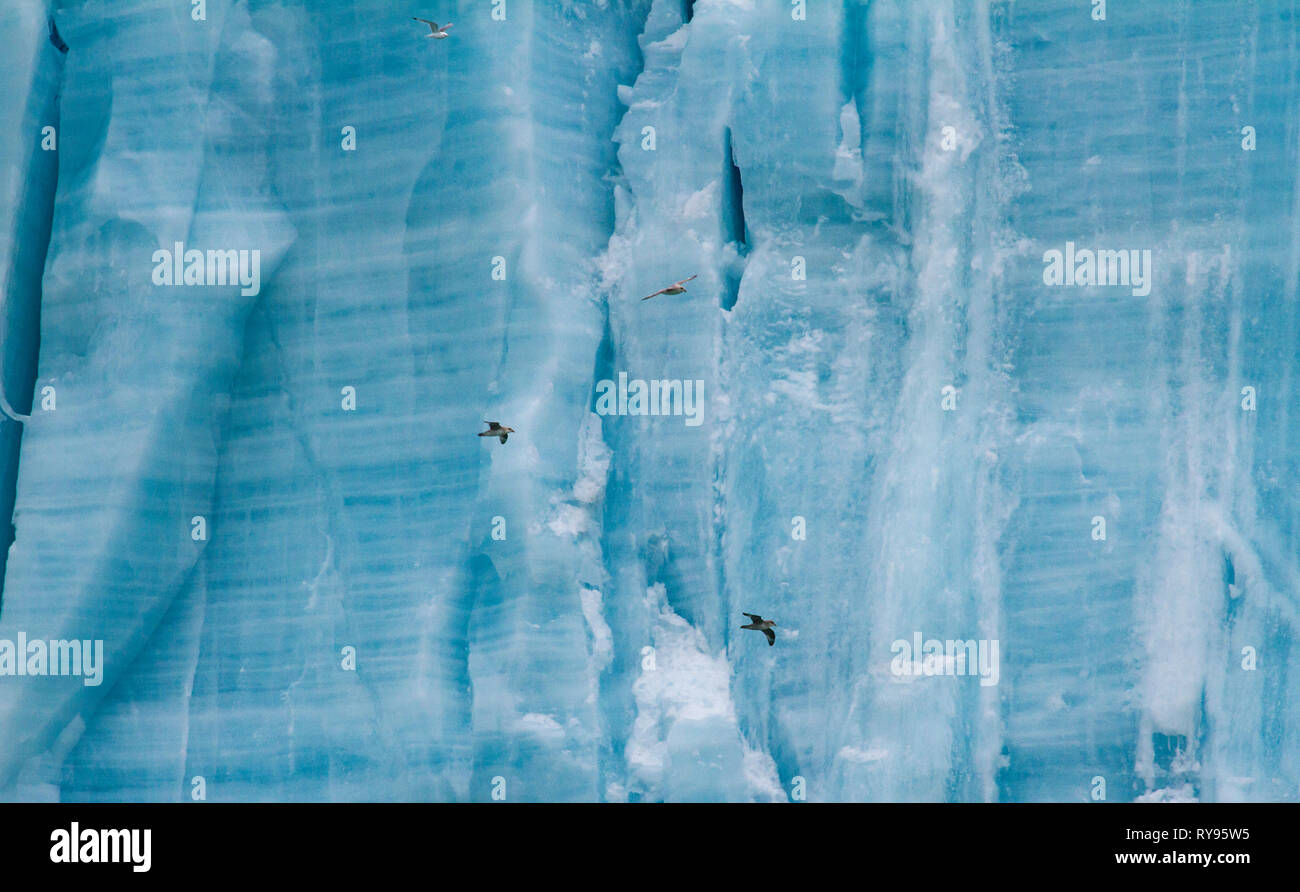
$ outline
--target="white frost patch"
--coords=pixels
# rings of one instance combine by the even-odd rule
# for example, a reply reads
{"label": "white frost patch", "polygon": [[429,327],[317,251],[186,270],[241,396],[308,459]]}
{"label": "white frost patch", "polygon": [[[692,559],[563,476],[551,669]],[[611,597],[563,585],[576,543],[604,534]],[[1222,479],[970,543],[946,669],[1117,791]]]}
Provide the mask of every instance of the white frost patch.
{"label": "white frost patch", "polygon": [[[633,251],[633,244],[631,240],[619,234],[610,237],[608,249],[596,258],[595,269],[599,279],[599,287],[603,290],[613,290],[628,271],[627,259]],[[616,205],[626,201],[627,192],[620,186],[615,188]]]}
{"label": "white frost patch", "polygon": [[684,48],[689,37],[690,31],[689,25],[684,25],[675,31],[659,41],[650,44],[645,47],[647,51],[652,49],[659,50],[679,51]]}
{"label": "white frost patch", "polygon": [[565,536],[576,537],[586,532],[589,528],[589,516],[586,510],[569,504],[562,503],[557,505],[555,515],[547,524],[548,528],[558,536]]}
{"label": "white frost patch", "polygon": [[[663,105],[663,100],[652,98],[634,100],[635,90],[633,86],[619,84],[616,89],[619,102],[630,109],[641,109],[656,108]],[[639,133],[636,139],[640,139]]]}
{"label": "white frost patch", "polygon": [[773,379],[765,399],[767,405],[776,405],[781,397],[787,398],[799,407],[821,411],[831,411],[831,407],[819,398],[820,381],[816,365],[825,337],[824,331],[816,330],[792,338],[789,342],[777,348],[772,357],[770,366],[773,371]]}
{"label": "white frost patch", "polygon": [[649,591],[649,597],[659,601],[659,610],[654,637],[656,652],[656,670],[642,674],[633,687],[639,701],[654,699],[662,718],[667,720],[721,718],[735,720],[729,690],[730,668],[723,651],[711,656],[707,651],[707,642],[702,634],[667,606],[665,589],[662,583],[656,583]]}
{"label": "white frost patch", "polygon": [[585,586],[580,589],[581,609],[592,638],[593,657],[597,671],[603,670],[612,660],[612,633],[603,615],[602,593],[598,590]]}
{"label": "white frost patch", "polygon": [[799,407],[826,410],[830,408],[818,401],[818,378],[815,372],[807,370],[789,370],[784,378],[775,379],[771,384],[770,395],[766,401],[770,405],[774,405],[779,397],[786,397]]}
{"label": "white frost patch", "polygon": [[752,749],[745,743],[743,762],[744,772],[747,785],[751,793],[758,799],[764,799],[771,802],[785,802],[787,798],[786,793],[780,782],[779,775],[774,761],[768,753],[758,749]]}
{"label": "white frost patch", "polygon": [[646,600],[654,618],[652,633],[654,669],[647,669],[643,661],[641,674],[632,687],[638,712],[625,751],[630,771],[652,787],[662,780],[668,758],[667,738],[673,724],[679,721],[706,721],[712,719],[735,725],[735,714],[729,691],[730,668],[723,651],[711,656],[704,636],[667,605],[665,586],[657,582],[647,590]]}
{"label": "white frost patch", "polygon": [[1155,790],[1139,796],[1134,800],[1138,802],[1198,802],[1192,784],[1187,783],[1177,787],[1173,787]]}
{"label": "white frost patch", "polygon": [[1144,644],[1142,701],[1155,729],[1167,734],[1193,735],[1211,654],[1217,645],[1216,599],[1221,597],[1221,545],[1205,518],[1203,494],[1195,481],[1180,481],[1169,488],[1163,505],[1154,559],[1139,588],[1139,622]]}
{"label": "white frost patch", "polygon": [[864,750],[844,745],[836,756],[843,761],[859,764],[865,764],[880,761],[888,757],[889,753],[887,749],[876,747]]}
{"label": "white frost patch", "polygon": [[702,219],[710,217],[718,213],[720,209],[720,182],[714,179],[709,184],[688,197],[682,207],[680,215],[683,219]]}
{"label": "white frost patch", "polygon": [[860,145],[861,139],[861,124],[856,102],[852,99],[842,107],[840,115],[841,140],[836,150],[835,162],[832,175],[835,180],[849,184],[848,189],[840,193],[853,207],[861,207],[862,201],[859,191],[864,177],[864,169]]}
{"label": "white frost patch", "polygon": [[530,713],[523,716],[517,724],[517,730],[523,733],[528,733],[544,739],[555,740],[560,740],[564,738],[564,730],[557,720],[550,715],[535,713]]}

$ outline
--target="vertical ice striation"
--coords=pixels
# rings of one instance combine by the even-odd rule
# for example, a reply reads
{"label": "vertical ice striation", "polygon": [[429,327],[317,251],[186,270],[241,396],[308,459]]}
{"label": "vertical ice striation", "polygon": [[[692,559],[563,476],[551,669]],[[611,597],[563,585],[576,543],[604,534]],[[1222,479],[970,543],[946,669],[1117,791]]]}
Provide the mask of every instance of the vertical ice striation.
{"label": "vertical ice striation", "polygon": [[0,343],[3,357],[0,370],[0,579],[2,583],[13,531],[9,520],[13,513],[21,424],[30,410],[39,339],[40,283],[48,243],[57,172],[58,87],[66,49],[53,23],[51,1],[13,4],[0,12],[0,39],[6,48],[3,93],[8,98],[0,107],[0,161],[3,165],[3,191],[0,195]]}
{"label": "vertical ice striation", "polygon": [[[997,536],[1005,512],[992,469],[1006,414],[1006,376],[995,361],[993,283],[1000,254],[998,112],[989,90],[994,60],[986,10],[884,3],[816,9],[813,22],[796,21],[784,4],[698,3],[689,26],[647,32],[647,64],[620,129],[628,208],[613,242],[625,286],[612,297],[610,314],[621,365],[633,376],[704,379],[712,427],[695,431],[653,418],[654,436],[627,418],[614,433],[614,473],[636,481],[609,501],[626,500],[630,517],[609,548],[616,565],[653,558],[651,582],[665,586],[667,600],[732,659],[742,746],[770,756],[782,786],[802,777],[811,799],[992,798],[998,710],[989,688],[900,684],[889,677],[890,643],[918,631],[963,638],[997,638]],[[637,290],[697,270],[711,271],[711,299],[646,307],[626,300]],[[788,617],[772,651],[733,634],[743,609]],[[944,386],[960,388],[965,412],[949,417],[939,409]],[[941,147],[941,124],[957,128],[956,152]],[[656,151],[643,149],[644,127],[656,127]],[[795,523],[807,523],[806,542],[791,538]],[[907,71],[907,82],[876,74]]]}
{"label": "vertical ice striation", "polygon": [[[1131,289],[1044,289],[1038,263],[1014,263],[1008,286],[1020,299],[1011,322],[1019,448],[1014,465],[1020,504],[1009,529],[1002,610],[1010,707],[1006,712],[1008,764],[999,786],[1009,799],[1087,798],[1090,777],[1104,777],[1114,800],[1133,796],[1272,799],[1297,797],[1294,629],[1297,589],[1296,457],[1291,384],[1297,361],[1297,173],[1295,16],[1280,4],[1170,4],[1129,12],[1113,7],[1106,23],[1081,18],[1073,3],[1007,10],[998,31],[1015,49],[1005,94],[1029,188],[1018,196],[1007,219],[1035,251],[1078,246],[1152,250],[1155,278],[1148,296]],[[1106,518],[1106,539],[1079,547],[1078,535],[1097,517]],[[1259,670],[1242,671],[1246,646],[1260,654]],[[1260,394],[1257,411],[1243,411],[1245,386]],[[1246,152],[1246,127],[1266,137]]]}
{"label": "vertical ice striation", "polygon": [[[139,549],[179,540],[168,580],[132,577],[131,627],[106,631],[110,680],[153,634],[71,758],[76,796],[182,796],[197,775],[223,798],[488,798],[494,777],[506,776],[511,798],[595,798],[600,736],[580,578],[598,585],[603,571],[590,526],[589,466],[599,446],[580,443],[602,325],[592,262],[608,242],[613,210],[604,178],[613,162],[614,84],[631,59],[637,4],[613,4],[597,18],[584,8],[518,4],[505,24],[466,3],[453,42],[419,44],[409,22],[376,3],[341,16],[310,16],[302,5],[235,4],[195,23],[158,4],[125,21],[142,36],[117,34],[105,21],[69,15],[65,33],[84,59],[110,58],[116,45],[145,46],[143,34],[173,31],[187,57],[152,61],[153,70],[185,82],[163,92],[208,116],[179,131],[150,169],[174,170],[151,201],[126,183],[97,197],[164,209],[165,223],[241,204],[262,227],[250,233],[221,215],[202,232],[194,222],[156,236],[156,244],[263,248],[263,286],[256,298],[150,288],[145,267],[139,301],[165,300],[192,322],[184,335],[206,345],[201,357],[179,354],[168,395],[133,392],[120,375],[102,385],[142,409],[118,414],[126,423],[157,404],[196,404],[204,416],[168,428],[165,473],[200,464],[184,481],[142,480],[150,511],[132,503],[112,517],[133,531]],[[83,83],[83,91],[113,89],[110,132],[146,125],[117,117],[158,90],[137,76]],[[141,172],[138,152],[100,152],[98,180]],[[473,437],[482,417],[500,418],[522,432],[507,449]],[[65,597],[127,603],[128,596],[97,593],[92,579]],[[561,62],[586,54],[594,74],[576,79]],[[206,516],[208,542],[190,541],[193,516]],[[190,80],[220,99],[209,104],[190,94]],[[356,648],[356,672],[343,672],[344,648]],[[60,264],[57,252],[47,276],[47,306]],[[504,542],[489,538],[496,516],[507,524]],[[70,74],[64,114],[74,110],[75,72]],[[345,128],[354,128],[357,151],[344,151]],[[56,366],[47,336],[42,362]]]}
{"label": "vertical ice striation", "polygon": [[[68,54],[60,103],[59,184],[43,284],[38,388],[52,387],[57,408],[36,413],[25,426],[15,522],[19,538],[10,551],[0,638],[104,640],[107,685],[85,686],[79,678],[28,679],[0,686],[0,721],[9,730],[0,746],[0,782],[43,783],[45,775],[19,772],[57,739],[68,746],[93,715],[94,704],[149,638],[178,590],[194,573],[204,543],[191,539],[191,517],[210,517],[226,395],[239,363],[243,330],[252,303],[237,286],[215,289],[199,299],[180,299],[178,291],[152,286],[153,251],[176,242],[234,248],[261,247],[268,277],[291,235],[258,170],[266,167],[268,136],[247,125],[269,106],[267,43],[237,43],[226,67],[210,65],[227,30],[189,27],[156,3],[153,16],[115,17],[82,8],[62,12],[59,29],[68,45],[85,48]],[[222,101],[205,106],[209,77],[221,86]]]}
{"label": "vertical ice striation", "polygon": [[[9,52],[0,107],[0,293],[3,297],[0,543],[15,529],[0,592],[0,639],[103,639],[104,679],[4,675],[0,650],[0,798],[280,800],[1057,800],[1114,799],[1291,799],[1300,797],[1298,445],[1295,400],[1300,272],[1300,62],[1294,9],[1271,0],[1112,5],[1104,22],[1075,0],[1014,4],[990,0],[448,0],[409,12],[380,1],[208,0],[205,19],[175,0],[21,0],[0,13],[0,42]],[[1044,252],[1150,251],[1147,286],[1049,285]],[[257,283],[159,284],[156,251],[258,251]],[[901,674],[897,643],[922,638],[997,645],[992,676]],[[675,387],[676,408],[639,414],[626,383]],[[776,646],[740,628],[746,610],[778,621]],[[447,40],[428,40],[413,13],[455,23]],[[474,436],[486,419],[516,428],[507,444]],[[638,298],[693,275],[684,294]],[[57,126],[57,152],[42,149],[43,126]]]}

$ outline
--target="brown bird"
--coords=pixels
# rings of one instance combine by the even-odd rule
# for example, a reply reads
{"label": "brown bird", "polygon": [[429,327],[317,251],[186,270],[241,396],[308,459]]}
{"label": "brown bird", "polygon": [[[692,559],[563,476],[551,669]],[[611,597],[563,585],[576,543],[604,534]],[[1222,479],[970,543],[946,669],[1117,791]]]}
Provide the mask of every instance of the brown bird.
{"label": "brown bird", "polygon": [[741,626],[742,629],[762,631],[766,636],[770,646],[775,644],[775,634],[772,630],[776,625],[775,621],[765,620],[760,615],[745,613],[743,614],[752,620],[752,623]]}
{"label": "brown bird", "polygon": [[674,295],[680,294],[686,292],[685,283],[690,281],[697,277],[698,273],[675,283],[669,286],[644,297],[640,300],[648,300],[661,294]]}
{"label": "brown bird", "polygon": [[477,435],[481,437],[490,436],[497,436],[502,444],[506,443],[508,438],[508,434],[515,432],[513,428],[501,426],[497,421],[485,421],[484,423],[488,425],[489,429]]}

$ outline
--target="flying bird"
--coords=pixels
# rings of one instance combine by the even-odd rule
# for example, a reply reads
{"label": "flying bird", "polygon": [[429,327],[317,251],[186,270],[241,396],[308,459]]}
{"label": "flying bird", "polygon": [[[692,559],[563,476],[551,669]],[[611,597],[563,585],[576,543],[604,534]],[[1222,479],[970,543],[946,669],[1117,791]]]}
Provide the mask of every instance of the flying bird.
{"label": "flying bird", "polygon": [[752,623],[741,626],[742,629],[762,631],[766,636],[770,646],[774,645],[776,636],[772,628],[776,626],[775,621],[765,620],[759,615],[744,613],[744,615],[752,620]]}
{"label": "flying bird", "polygon": [[479,437],[492,436],[497,436],[502,444],[506,443],[508,438],[508,434],[515,432],[513,428],[501,426],[497,421],[484,421],[489,426],[488,430],[478,433]]}
{"label": "flying bird", "polygon": [[444,39],[448,37],[447,30],[452,27],[452,22],[440,27],[435,21],[417,17],[413,17],[413,20],[425,23],[430,27],[430,33],[425,37],[436,39]]}
{"label": "flying bird", "polygon": [[686,292],[685,283],[690,281],[697,277],[697,274],[677,282],[672,285],[655,292],[640,299],[643,300],[648,300],[661,294],[674,295],[680,294]]}

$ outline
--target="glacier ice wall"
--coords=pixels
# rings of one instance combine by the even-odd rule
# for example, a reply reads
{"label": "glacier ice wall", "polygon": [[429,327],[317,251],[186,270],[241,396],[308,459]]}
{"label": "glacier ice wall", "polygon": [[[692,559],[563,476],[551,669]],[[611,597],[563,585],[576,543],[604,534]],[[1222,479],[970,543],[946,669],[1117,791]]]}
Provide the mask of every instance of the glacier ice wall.
{"label": "glacier ice wall", "polygon": [[42,274],[48,239],[57,172],[58,83],[64,63],[48,7],[35,3],[12,6],[0,12],[0,33],[5,34],[10,63],[1,75],[6,102],[0,103],[0,162],[3,166],[3,190],[0,194],[0,240],[0,343],[3,347],[0,374],[0,578],[2,581],[13,534],[12,525],[21,424],[28,416],[36,371]]}
{"label": "glacier ice wall", "polygon": [[[0,15],[6,57],[0,133],[4,392],[0,502],[15,530],[0,596],[0,639],[103,639],[105,679],[0,676],[0,799],[288,800],[1064,800],[1111,799],[1300,799],[1300,653],[1293,648],[1300,580],[1294,376],[1300,339],[1300,94],[1296,10],[1282,0],[1116,5],[1098,22],[1085,1],[449,0],[415,13],[455,22],[449,40],[425,40],[407,12],[377,1],[210,0],[200,21],[182,0],[20,0]],[[1042,253],[1066,245],[1152,251],[1151,290],[1045,287]],[[261,287],[154,285],[154,251],[186,247],[261,251]],[[899,676],[893,643],[914,637],[998,642],[997,684],[967,676]],[[700,382],[703,416],[605,414],[599,384],[621,378]],[[739,628],[745,610],[778,620],[776,647]],[[507,445],[472,436],[485,418],[516,428]],[[638,299],[691,274],[686,294]]]}

